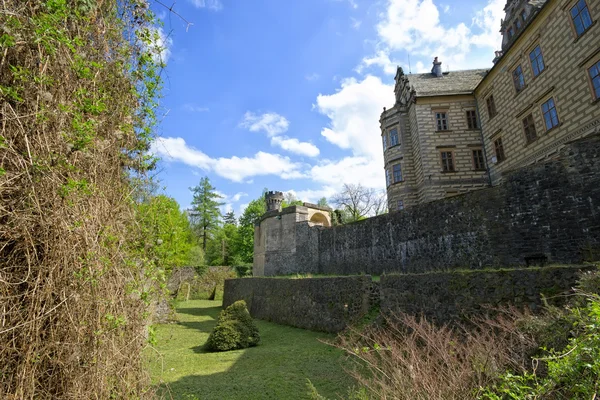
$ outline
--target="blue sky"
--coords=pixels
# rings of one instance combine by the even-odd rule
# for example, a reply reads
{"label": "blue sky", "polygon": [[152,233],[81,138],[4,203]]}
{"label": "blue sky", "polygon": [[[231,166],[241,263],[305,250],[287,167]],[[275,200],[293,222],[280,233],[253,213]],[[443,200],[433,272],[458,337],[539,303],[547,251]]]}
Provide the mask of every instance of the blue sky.
{"label": "blue sky", "polygon": [[152,7],[164,23],[160,43],[165,49],[161,55],[166,61],[164,97],[161,101],[159,134],[152,151],[162,157],[157,173],[166,193],[187,209],[192,197],[188,188],[196,185],[201,177],[207,176],[224,197],[224,212],[232,208],[238,216],[249,201],[260,196],[263,189],[293,191],[300,200],[315,202],[321,197],[331,197],[345,183],[357,183],[376,189],[384,189],[383,159],[378,119],[383,107],[393,107],[393,78],[398,64],[408,73],[408,54],[412,73],[429,72],[434,57],[439,56],[445,70],[491,67],[494,51],[500,48],[500,20],[506,0],[439,1],[435,0],[383,0],[378,2],[355,0],[180,0],[173,8],[193,24],[189,26],[155,2]]}

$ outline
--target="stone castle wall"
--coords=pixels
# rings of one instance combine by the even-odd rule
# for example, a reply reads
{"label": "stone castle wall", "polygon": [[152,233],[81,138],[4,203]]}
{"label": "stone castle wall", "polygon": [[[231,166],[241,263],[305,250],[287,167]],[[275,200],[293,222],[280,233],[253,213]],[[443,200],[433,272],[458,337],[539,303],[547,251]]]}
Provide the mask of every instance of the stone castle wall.
{"label": "stone castle wall", "polygon": [[347,275],[364,273],[378,275],[385,273],[420,273],[429,271],[453,269],[476,269],[525,265],[528,257],[545,256],[548,262],[577,263],[600,250],[600,136],[593,136],[567,145],[562,151],[560,159],[527,167],[507,174],[502,185],[422,205],[400,212],[395,212],[350,224],[330,228],[312,227],[296,224],[291,240],[295,243],[295,251],[285,258],[285,265],[279,265],[278,253],[266,254],[265,271],[284,271],[288,273],[309,273]]}
{"label": "stone castle wall", "polygon": [[256,318],[310,330],[330,332],[338,332],[342,330],[349,324],[356,322],[369,311],[369,289],[371,285],[371,276],[355,276],[349,277],[302,279],[250,278],[225,280],[223,308],[239,300],[245,300],[252,316]]}
{"label": "stone castle wall", "polygon": [[380,315],[387,318],[401,312],[413,315],[423,315],[439,323],[458,321],[483,312],[489,312],[491,308],[511,304],[520,308],[527,307],[534,312],[542,307],[541,294],[550,298],[550,304],[559,305],[566,297],[557,295],[570,291],[575,284],[580,271],[594,269],[594,267],[546,267],[510,270],[436,272],[423,274],[389,275],[382,276],[379,284],[372,283],[369,275],[348,277],[291,279],[271,278],[247,278],[226,280],[223,307],[227,306],[238,300],[245,300],[252,317],[295,327],[326,332],[339,332],[350,324],[361,320],[376,304],[380,304]]}

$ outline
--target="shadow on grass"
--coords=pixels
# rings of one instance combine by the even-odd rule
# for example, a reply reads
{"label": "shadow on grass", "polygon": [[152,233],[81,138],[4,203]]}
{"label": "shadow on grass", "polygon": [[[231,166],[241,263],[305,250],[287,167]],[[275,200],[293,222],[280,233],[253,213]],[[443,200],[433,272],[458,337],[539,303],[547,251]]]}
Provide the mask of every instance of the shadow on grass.
{"label": "shadow on grass", "polygon": [[[172,399],[232,400],[293,399],[309,399],[307,383],[309,379],[320,393],[327,398],[339,398],[349,393],[347,388],[354,383],[345,373],[341,365],[342,356],[339,350],[319,342],[320,338],[332,339],[333,336],[257,320],[261,338],[261,345],[247,349],[217,353],[211,353],[204,350],[203,345],[216,322],[221,307],[181,307],[177,310],[186,320],[177,324],[189,328],[181,331],[180,336],[172,339],[172,343],[184,343],[193,330],[202,335],[202,342],[188,343],[185,347],[191,353],[174,359],[164,368],[169,371],[174,369],[183,372],[174,381],[157,386],[161,398]],[[181,352],[181,347],[174,345],[168,351]],[[206,320],[208,316],[216,319]]]}
{"label": "shadow on grass", "polygon": [[[308,380],[318,389],[319,393],[327,398],[339,398],[348,393],[348,388],[352,383],[342,370],[339,364],[340,356],[332,357],[333,348],[324,348],[324,352],[295,352],[288,348],[264,343],[256,347],[235,352],[244,352],[227,371],[205,375],[191,375],[185,376],[176,381],[160,387],[160,393],[167,398],[177,399],[228,400],[309,399]],[[225,357],[232,357],[234,352],[220,353]],[[199,353],[205,353],[201,346],[197,346]]]}
{"label": "shadow on grass", "polygon": [[176,312],[180,314],[184,314],[201,317],[206,316],[211,317],[216,320],[219,314],[222,309],[223,308],[219,306],[214,307],[209,307],[205,308],[197,307],[177,307]]}

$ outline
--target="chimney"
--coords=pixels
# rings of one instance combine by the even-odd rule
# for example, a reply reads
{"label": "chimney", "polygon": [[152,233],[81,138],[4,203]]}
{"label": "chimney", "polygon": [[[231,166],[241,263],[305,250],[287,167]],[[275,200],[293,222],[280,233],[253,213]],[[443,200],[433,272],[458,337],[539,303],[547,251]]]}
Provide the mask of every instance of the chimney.
{"label": "chimney", "polygon": [[443,63],[439,61],[438,62],[438,57],[435,57],[433,62],[433,66],[431,72],[431,73],[437,77],[441,77],[443,76],[441,64]]}

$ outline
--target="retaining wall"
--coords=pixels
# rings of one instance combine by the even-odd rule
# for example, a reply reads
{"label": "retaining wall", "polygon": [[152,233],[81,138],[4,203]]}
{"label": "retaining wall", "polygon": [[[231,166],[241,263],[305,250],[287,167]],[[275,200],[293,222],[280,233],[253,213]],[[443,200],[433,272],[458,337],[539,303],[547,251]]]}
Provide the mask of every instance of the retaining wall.
{"label": "retaining wall", "polygon": [[[537,311],[542,305],[541,294],[552,296],[567,292],[575,285],[580,271],[596,269],[590,266],[553,267],[506,270],[438,272],[420,274],[392,275],[382,276],[379,284],[372,284],[370,276],[361,276],[326,278],[282,279],[272,278],[247,278],[226,280],[223,307],[227,306],[238,300],[245,300],[252,316],[256,318],[306,329],[330,332],[340,332],[349,324],[359,321],[375,303],[379,302],[381,315],[388,316],[401,312],[416,315],[424,315],[430,319],[440,323],[455,321],[485,311],[492,307],[511,304]],[[553,301],[558,305],[564,297],[557,297]]]}
{"label": "retaining wall", "polygon": [[321,278],[287,279],[267,278],[253,278],[231,279],[225,281],[223,308],[238,300],[245,300],[252,317],[260,319],[311,330],[330,332],[338,332],[342,330],[349,324],[357,321],[367,313],[369,308],[369,289],[371,285],[371,276],[353,276],[351,277]]}

